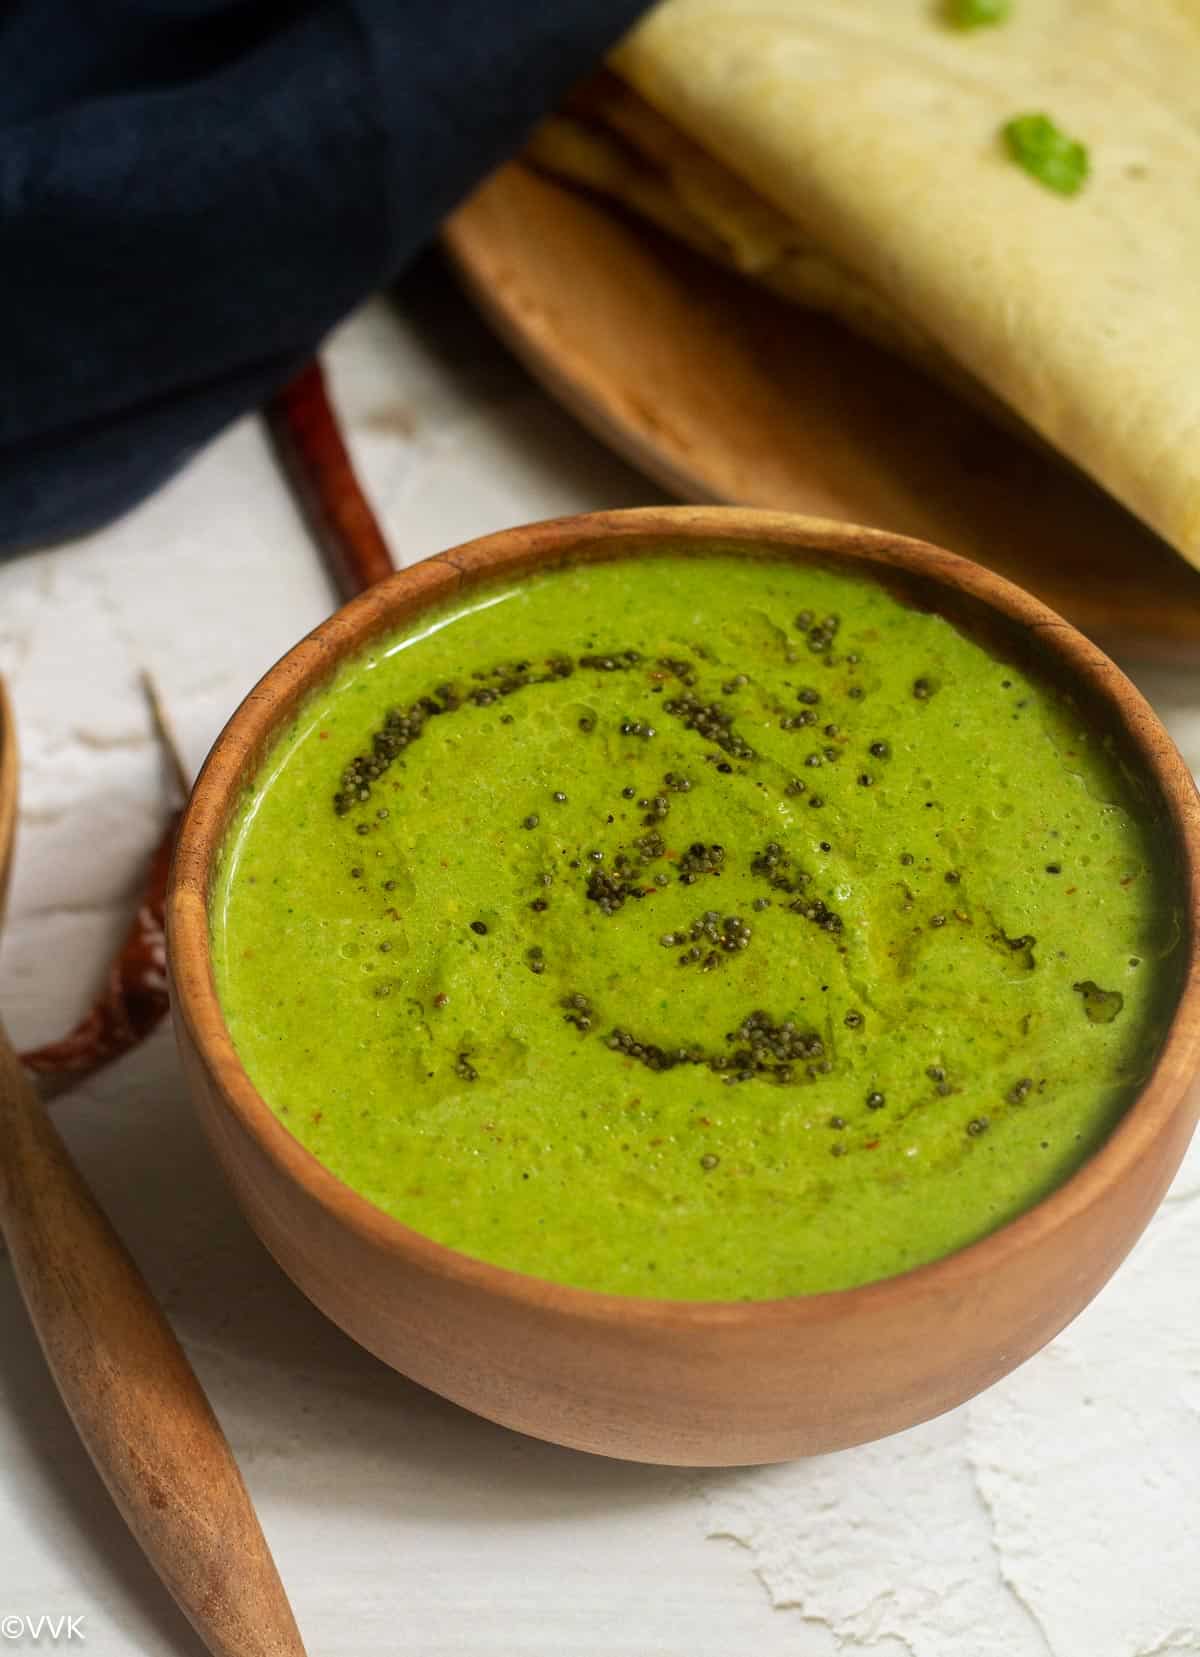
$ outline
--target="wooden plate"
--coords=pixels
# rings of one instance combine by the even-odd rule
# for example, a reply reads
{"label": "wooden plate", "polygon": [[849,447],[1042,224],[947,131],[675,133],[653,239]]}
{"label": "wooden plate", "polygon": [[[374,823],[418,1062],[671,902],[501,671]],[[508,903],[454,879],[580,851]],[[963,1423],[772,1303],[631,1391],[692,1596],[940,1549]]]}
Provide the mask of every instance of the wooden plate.
{"label": "wooden plate", "polygon": [[849,334],[839,324],[779,301],[616,213],[516,163],[493,176],[448,223],[445,241],[466,286],[499,333],[540,381],[598,436],[679,497],[778,508],[875,525],[928,539],[978,560],[1028,588],[1106,646],[1151,660],[1200,658],[1200,574],[1095,487],[1047,454],[1000,429],[917,372]]}

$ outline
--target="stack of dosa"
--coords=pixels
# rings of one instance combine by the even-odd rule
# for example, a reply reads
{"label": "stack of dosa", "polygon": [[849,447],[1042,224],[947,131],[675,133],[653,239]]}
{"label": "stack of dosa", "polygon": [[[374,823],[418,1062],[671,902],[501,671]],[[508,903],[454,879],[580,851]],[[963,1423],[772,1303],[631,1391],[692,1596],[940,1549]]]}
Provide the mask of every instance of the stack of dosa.
{"label": "stack of dosa", "polygon": [[[614,54],[614,71],[589,85],[536,135],[530,152],[537,163],[616,197],[701,250],[801,303],[829,311],[976,397],[996,400],[1110,491],[1193,562],[1200,565],[1200,2],[1189,0],[1017,0],[1008,21],[985,30],[954,30],[923,0],[663,0]],[[1088,148],[1090,175],[1079,194],[1065,198],[1015,165],[1000,136],[1009,118],[1040,110]]]}

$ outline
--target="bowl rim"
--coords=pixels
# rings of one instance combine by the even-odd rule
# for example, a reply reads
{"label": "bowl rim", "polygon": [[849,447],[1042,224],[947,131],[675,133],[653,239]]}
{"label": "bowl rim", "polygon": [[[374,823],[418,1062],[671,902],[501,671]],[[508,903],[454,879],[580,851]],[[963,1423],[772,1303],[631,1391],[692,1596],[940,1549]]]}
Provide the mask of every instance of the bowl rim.
{"label": "bowl rim", "polygon": [[[958,1293],[1016,1254],[1062,1230],[1096,1204],[1145,1158],[1186,1098],[1200,1067],[1200,796],[1182,755],[1140,692],[1102,651],[1046,605],[1005,578],[928,542],[879,529],[753,508],[667,506],[595,512],[513,526],[411,564],[337,610],[275,663],[249,692],[218,736],[197,779],[181,824],[166,901],[168,970],[175,1018],[183,1023],[216,1095],[274,1167],[335,1221],[377,1251],[388,1253],[430,1276],[580,1321],[688,1329],[821,1321],[860,1314],[896,1297]],[[1186,933],[1180,994],[1159,1053],[1143,1086],[1107,1139],[1074,1174],[1025,1211],[974,1243],[903,1272],[855,1287],[767,1299],[724,1301],[631,1296],[561,1284],[475,1258],[418,1232],[374,1205],[324,1166],[274,1115],[243,1069],[222,1014],[211,966],[207,892],[212,866],[251,756],[262,752],[292,709],[370,640],[423,610],[496,578],[514,578],[584,556],[631,557],[666,541],[752,545],[857,568],[870,578],[891,570],[967,596],[1034,635],[1064,677],[1077,681],[1113,715],[1165,803],[1183,888]]]}

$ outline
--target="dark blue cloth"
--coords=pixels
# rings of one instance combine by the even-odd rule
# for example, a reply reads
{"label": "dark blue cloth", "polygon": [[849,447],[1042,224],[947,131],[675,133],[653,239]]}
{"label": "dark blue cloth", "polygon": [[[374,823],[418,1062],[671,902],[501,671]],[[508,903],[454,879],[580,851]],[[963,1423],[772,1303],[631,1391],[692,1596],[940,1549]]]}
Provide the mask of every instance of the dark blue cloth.
{"label": "dark blue cloth", "polygon": [[260,403],[308,358],[333,324],[404,265],[470,187],[516,148],[529,128],[638,16],[643,0],[118,0],[13,0],[0,10],[0,551],[91,528],[132,505],[239,413]]}

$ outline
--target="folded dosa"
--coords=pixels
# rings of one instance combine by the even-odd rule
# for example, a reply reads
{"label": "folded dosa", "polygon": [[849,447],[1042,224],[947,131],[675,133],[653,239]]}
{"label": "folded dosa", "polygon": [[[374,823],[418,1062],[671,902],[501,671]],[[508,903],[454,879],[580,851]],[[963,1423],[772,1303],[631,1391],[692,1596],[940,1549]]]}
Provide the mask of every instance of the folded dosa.
{"label": "folded dosa", "polygon": [[974,385],[930,337],[903,317],[887,299],[808,237],[800,227],[719,160],[690,139],[615,75],[602,70],[576,88],[562,111],[545,119],[531,136],[524,157],[533,165],[619,202],[699,252],[756,281],[791,302],[835,316],[867,339],[905,356],[1001,418],[1005,417],[982,387]]}
{"label": "folded dosa", "polygon": [[[1002,26],[966,32],[948,28],[924,0],[663,0],[616,51],[613,65],[668,121],[732,171],[791,227],[780,247],[816,250],[876,304],[872,325],[895,330],[915,355],[925,346],[949,358],[1195,562],[1200,565],[1200,3],[1188,0],[1022,0]],[[1090,177],[1070,199],[1043,187],[1012,161],[1000,136],[1012,116],[1042,110],[1089,149]],[[682,208],[712,231],[712,215],[680,198]]]}

